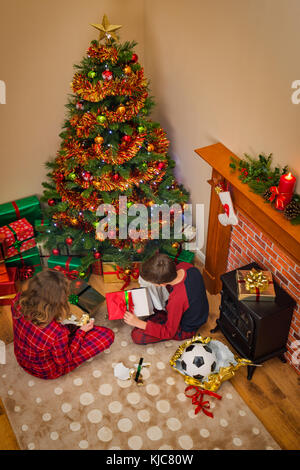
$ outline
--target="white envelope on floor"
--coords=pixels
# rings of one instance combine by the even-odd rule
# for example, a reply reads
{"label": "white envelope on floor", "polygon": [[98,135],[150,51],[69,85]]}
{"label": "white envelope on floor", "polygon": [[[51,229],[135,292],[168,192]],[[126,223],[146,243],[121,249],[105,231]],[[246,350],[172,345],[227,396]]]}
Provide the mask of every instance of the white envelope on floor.
{"label": "white envelope on floor", "polygon": [[152,314],[153,314],[153,305],[148,291],[147,288],[138,288],[136,289],[129,290],[127,291],[131,293],[134,306],[134,314],[138,317],[148,316]]}

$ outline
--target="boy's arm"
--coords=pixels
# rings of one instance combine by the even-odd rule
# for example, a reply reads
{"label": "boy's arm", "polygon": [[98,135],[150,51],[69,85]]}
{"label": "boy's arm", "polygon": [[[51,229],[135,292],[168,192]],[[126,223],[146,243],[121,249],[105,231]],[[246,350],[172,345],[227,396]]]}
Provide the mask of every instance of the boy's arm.
{"label": "boy's arm", "polygon": [[145,331],[146,334],[152,336],[163,339],[170,339],[174,337],[179,327],[180,322],[183,314],[187,307],[185,301],[184,292],[181,291],[175,296],[170,295],[166,309],[167,311],[167,320],[165,324],[160,324],[150,321],[152,320],[147,321]]}

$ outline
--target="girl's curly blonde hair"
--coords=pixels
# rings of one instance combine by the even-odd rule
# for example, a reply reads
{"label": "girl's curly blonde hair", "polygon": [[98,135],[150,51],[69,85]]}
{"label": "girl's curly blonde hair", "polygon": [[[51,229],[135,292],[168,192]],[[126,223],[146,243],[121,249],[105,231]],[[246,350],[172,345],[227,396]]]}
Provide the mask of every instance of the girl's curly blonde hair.
{"label": "girl's curly blonde hair", "polygon": [[22,315],[34,324],[40,327],[45,327],[53,320],[64,320],[69,314],[70,310],[68,301],[69,291],[69,282],[62,273],[54,270],[47,269],[42,271],[29,280],[28,288],[23,292],[21,294],[17,304]]}

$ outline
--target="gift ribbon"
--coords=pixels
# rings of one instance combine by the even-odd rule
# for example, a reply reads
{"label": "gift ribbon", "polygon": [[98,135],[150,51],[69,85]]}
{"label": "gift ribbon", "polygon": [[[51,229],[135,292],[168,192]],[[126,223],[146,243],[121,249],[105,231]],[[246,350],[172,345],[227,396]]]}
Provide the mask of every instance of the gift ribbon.
{"label": "gift ribbon", "polygon": [[14,242],[9,248],[13,246],[17,251],[19,255],[21,252],[21,250],[22,244],[29,240],[34,238],[35,237],[30,237],[27,239],[22,241],[18,240],[16,231],[8,224],[7,227],[10,230],[14,237]]}
{"label": "gift ribbon", "polygon": [[109,275],[113,274],[117,275],[117,278],[123,281],[124,281],[124,285],[122,286],[121,290],[125,290],[129,284],[132,277],[135,280],[137,280],[139,276],[139,270],[138,265],[134,265],[132,269],[131,268],[130,273],[125,273],[124,269],[117,265],[116,270],[117,271],[106,272],[102,273],[105,275]]}
{"label": "gift ribbon", "polygon": [[21,217],[20,211],[15,201],[12,201],[12,205],[15,211],[15,212],[17,219],[20,219]]}
{"label": "gift ribbon", "polygon": [[[186,397],[191,398],[192,398],[192,404],[196,405],[195,414],[198,414],[201,410],[206,415],[212,418],[214,417],[212,412],[208,411],[210,409],[210,405],[209,401],[203,401],[204,399],[204,395],[206,395],[211,396],[220,400],[222,397],[214,392],[213,392],[209,390],[203,390],[196,386],[192,385],[190,385],[185,389],[185,393]],[[186,393],[193,389],[195,390],[195,392],[191,394]]]}
{"label": "gift ribbon", "polygon": [[278,187],[274,186],[273,186],[269,188],[270,193],[271,191],[271,196],[269,197],[269,201],[272,202],[275,200],[275,208],[279,210],[283,210],[285,207],[290,201],[292,196],[291,193],[280,193]]}
{"label": "gift ribbon", "polygon": [[256,295],[256,301],[259,301],[260,293],[267,289],[268,285],[274,283],[271,281],[269,281],[262,271],[258,271],[253,268],[250,272],[245,275],[244,274],[244,279],[239,279],[238,282],[240,283],[244,283],[247,291],[251,293],[255,293]]}
{"label": "gift ribbon", "polygon": [[18,271],[19,280],[24,281],[22,280],[30,279],[34,275],[36,266],[37,267],[40,266],[39,264],[37,265],[27,266],[23,265],[21,269],[20,267]]}
{"label": "gift ribbon", "polygon": [[70,262],[72,261],[72,257],[70,256],[69,256],[65,264],[65,267],[58,265],[53,268],[54,269],[58,271],[63,273],[68,279],[73,280],[77,279],[79,275],[79,271],[77,270],[70,270]]}
{"label": "gift ribbon", "polygon": [[76,305],[81,309],[87,313],[89,314],[89,311],[81,304],[80,303],[80,296],[92,287],[90,285],[86,285],[88,286],[84,287],[82,291],[81,291],[77,294],[70,294],[68,298],[68,300],[71,304]]}

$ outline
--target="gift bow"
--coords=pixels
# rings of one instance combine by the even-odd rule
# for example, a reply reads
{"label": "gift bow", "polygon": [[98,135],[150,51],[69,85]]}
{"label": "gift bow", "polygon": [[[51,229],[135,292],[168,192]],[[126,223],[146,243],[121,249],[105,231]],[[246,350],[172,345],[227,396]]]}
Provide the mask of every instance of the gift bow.
{"label": "gift bow", "polygon": [[70,256],[67,260],[64,269],[63,267],[58,265],[53,268],[54,269],[63,273],[68,279],[73,280],[77,279],[79,274],[79,271],[77,270],[70,270],[70,263],[72,259]]}
{"label": "gift bow", "polygon": [[245,285],[246,289],[251,293],[254,293],[261,292],[267,289],[269,282],[267,278],[263,273],[262,271],[258,271],[253,268],[252,270],[247,273],[244,277]]}
{"label": "gift bow", "polygon": [[[206,415],[212,418],[213,418],[213,413],[207,410],[211,409],[210,408],[210,404],[209,401],[203,401],[205,395],[211,396],[216,398],[220,400],[222,397],[214,392],[213,392],[209,390],[203,390],[196,386],[192,385],[189,385],[185,390],[185,394],[188,398],[192,398],[192,404],[197,405],[195,410],[195,414],[198,414],[201,410]],[[196,391],[192,394],[188,394],[187,392],[193,389]]]}
{"label": "gift bow", "polygon": [[21,266],[23,267],[19,268],[18,273],[19,278],[21,281],[29,279],[34,276],[35,271],[35,267],[38,266],[38,265],[34,266]]}
{"label": "gift bow", "polygon": [[289,193],[280,193],[278,187],[274,186],[273,186],[269,188],[271,195],[269,198],[269,201],[272,202],[275,200],[275,208],[281,210],[283,210],[288,203],[291,199],[291,194]]}
{"label": "gift bow", "polygon": [[[125,290],[129,284],[132,277],[135,280],[137,280],[139,276],[139,270],[138,265],[134,265],[131,269],[125,269],[125,270],[119,266],[117,266],[116,270],[116,274],[118,278],[119,279],[123,281],[124,281],[124,285],[122,286],[121,290]],[[130,271],[128,272],[126,274],[126,271]]]}

